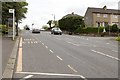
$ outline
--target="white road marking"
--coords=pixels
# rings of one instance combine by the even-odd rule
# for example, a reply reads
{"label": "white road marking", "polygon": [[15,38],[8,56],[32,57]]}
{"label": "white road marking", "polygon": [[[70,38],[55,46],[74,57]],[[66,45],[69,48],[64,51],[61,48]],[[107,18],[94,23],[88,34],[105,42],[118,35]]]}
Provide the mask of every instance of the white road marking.
{"label": "white road marking", "polygon": [[44,45],[44,43],[41,44]]}
{"label": "white road marking", "polygon": [[49,48],[47,46],[44,47]]}
{"label": "white road marking", "polygon": [[40,42],[41,42],[41,41],[40,40]]}
{"label": "white road marking", "polygon": [[55,53],[51,50],[48,50],[52,53]]}
{"label": "white road marking", "polygon": [[32,77],[33,77],[33,75],[29,75],[27,76],[22,79],[19,80],[21,80],[28,79]]}
{"label": "white road marking", "polygon": [[114,50],[111,51],[118,53],[118,51]]}
{"label": "white road marking", "polygon": [[31,43],[33,43],[32,40]]}
{"label": "white road marking", "polygon": [[68,66],[69,68],[75,72],[77,72],[74,68],[69,65]]}
{"label": "white road marking", "polygon": [[119,58],[114,57],[110,55],[104,54],[104,53],[93,50],[90,50],[94,52],[105,56],[116,60],[120,60]]}
{"label": "white road marking", "polygon": [[63,59],[61,57],[57,56],[58,59],[62,61]]}
{"label": "white road marking", "polygon": [[78,46],[80,45],[78,44],[76,44],[72,43],[73,45]]}
{"label": "white road marking", "polygon": [[79,44],[76,44],[68,41],[66,42],[76,46],[79,46]]}
{"label": "white road marking", "polygon": [[111,43],[107,43],[105,44],[109,44]]}
{"label": "white road marking", "polygon": [[42,75],[55,76],[74,76],[83,78],[82,77],[84,76],[80,77],[82,76],[81,75],[73,74],[64,74],[52,73],[45,73],[33,72],[17,72],[15,73],[24,74],[37,75]]}
{"label": "white road marking", "polygon": [[28,40],[28,45],[30,43]]}

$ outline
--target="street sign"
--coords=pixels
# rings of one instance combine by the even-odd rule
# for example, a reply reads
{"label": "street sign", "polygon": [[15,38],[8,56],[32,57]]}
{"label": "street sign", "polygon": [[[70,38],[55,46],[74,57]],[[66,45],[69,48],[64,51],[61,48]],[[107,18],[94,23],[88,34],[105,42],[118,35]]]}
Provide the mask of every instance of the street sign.
{"label": "street sign", "polygon": [[9,9],[9,13],[14,13],[14,9]]}

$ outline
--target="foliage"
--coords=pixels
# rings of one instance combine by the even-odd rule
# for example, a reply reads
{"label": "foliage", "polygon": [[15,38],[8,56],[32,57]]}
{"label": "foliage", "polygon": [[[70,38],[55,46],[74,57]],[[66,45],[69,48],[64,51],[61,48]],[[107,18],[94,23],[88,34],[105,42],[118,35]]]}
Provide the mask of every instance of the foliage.
{"label": "foliage", "polygon": [[43,29],[47,30],[48,28],[48,26],[47,25],[43,25],[42,28]]}
{"label": "foliage", "polygon": [[0,32],[2,32],[4,34],[8,32],[8,27],[5,25],[0,25]]}
{"label": "foliage", "polygon": [[17,23],[16,28],[17,34],[18,36],[18,23],[21,23],[22,19],[25,18],[26,18],[25,15],[27,12],[27,8],[25,7],[29,5],[28,4],[27,2],[3,2],[2,5],[2,23],[4,26],[7,22],[9,17],[10,18],[13,16],[11,15],[13,14],[9,13],[9,9],[15,9],[15,18],[16,18],[15,22]]}
{"label": "foliage", "polygon": [[24,28],[26,30],[30,30],[29,26],[27,25],[25,25]]}
{"label": "foliage", "polygon": [[51,29],[52,21],[52,20],[50,20],[46,23],[49,24],[49,25]]}
{"label": "foliage", "polygon": [[108,25],[109,26],[105,26],[107,27],[105,28],[108,33],[110,28],[110,32],[118,32],[118,29],[117,24],[113,24],[112,26]]}
{"label": "foliage", "polygon": [[84,22],[82,17],[80,16],[70,16],[72,17],[63,18],[60,20],[59,21],[59,27],[63,30],[64,30],[71,32],[75,32],[73,31],[80,27],[84,27]]}
{"label": "foliage", "polygon": [[[83,33],[87,34],[92,33],[98,33],[98,28],[96,27],[89,27],[83,28],[79,27],[79,28],[75,30],[75,33]],[[102,33],[104,28],[102,27],[100,27],[99,30],[100,33]]]}
{"label": "foliage", "polygon": [[118,41],[120,41],[120,36],[115,39]]}
{"label": "foliage", "polygon": [[112,32],[118,32],[118,31],[119,27],[118,29],[117,24],[113,24],[112,27]]}

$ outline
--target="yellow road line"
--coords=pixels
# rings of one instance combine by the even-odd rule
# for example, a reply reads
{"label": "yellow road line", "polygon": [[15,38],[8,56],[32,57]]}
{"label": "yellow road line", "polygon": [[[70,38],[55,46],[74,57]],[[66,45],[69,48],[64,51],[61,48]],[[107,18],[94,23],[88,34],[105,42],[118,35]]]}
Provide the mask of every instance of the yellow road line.
{"label": "yellow road line", "polygon": [[20,43],[19,47],[22,47],[22,36],[20,39]]}
{"label": "yellow road line", "polygon": [[16,71],[19,72],[23,71],[22,70],[22,45],[23,41],[22,43],[22,36],[20,39],[20,43],[19,47],[18,56],[17,67]]}
{"label": "yellow road line", "polygon": [[17,63],[17,67],[16,71],[19,72],[23,71],[22,70],[22,48],[19,48],[18,59]]}

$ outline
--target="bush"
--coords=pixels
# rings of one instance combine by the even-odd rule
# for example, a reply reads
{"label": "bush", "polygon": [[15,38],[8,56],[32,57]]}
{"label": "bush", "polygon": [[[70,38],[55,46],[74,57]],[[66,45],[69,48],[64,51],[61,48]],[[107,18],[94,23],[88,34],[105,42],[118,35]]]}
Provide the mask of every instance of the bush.
{"label": "bush", "polygon": [[108,33],[109,31],[109,26],[110,28],[110,32],[118,32],[118,29],[117,24],[115,24],[111,26],[109,25],[105,27],[107,28],[105,28]]}
{"label": "bush", "polygon": [[120,41],[120,36],[115,39],[118,41]]}
{"label": "bush", "polygon": [[112,32],[118,32],[118,29],[117,24],[113,24],[115,25],[112,25],[112,30],[111,28]]}
{"label": "bush", "polygon": [[8,27],[5,25],[0,25],[0,32],[4,34],[7,32],[8,32]]}
{"label": "bush", "polygon": [[[90,27],[84,28],[79,27],[79,28],[75,30],[75,33],[86,33],[84,34],[93,33],[98,33],[98,28],[94,27]],[[103,29],[105,28],[101,27],[99,29],[100,34],[102,31],[103,33]]]}

